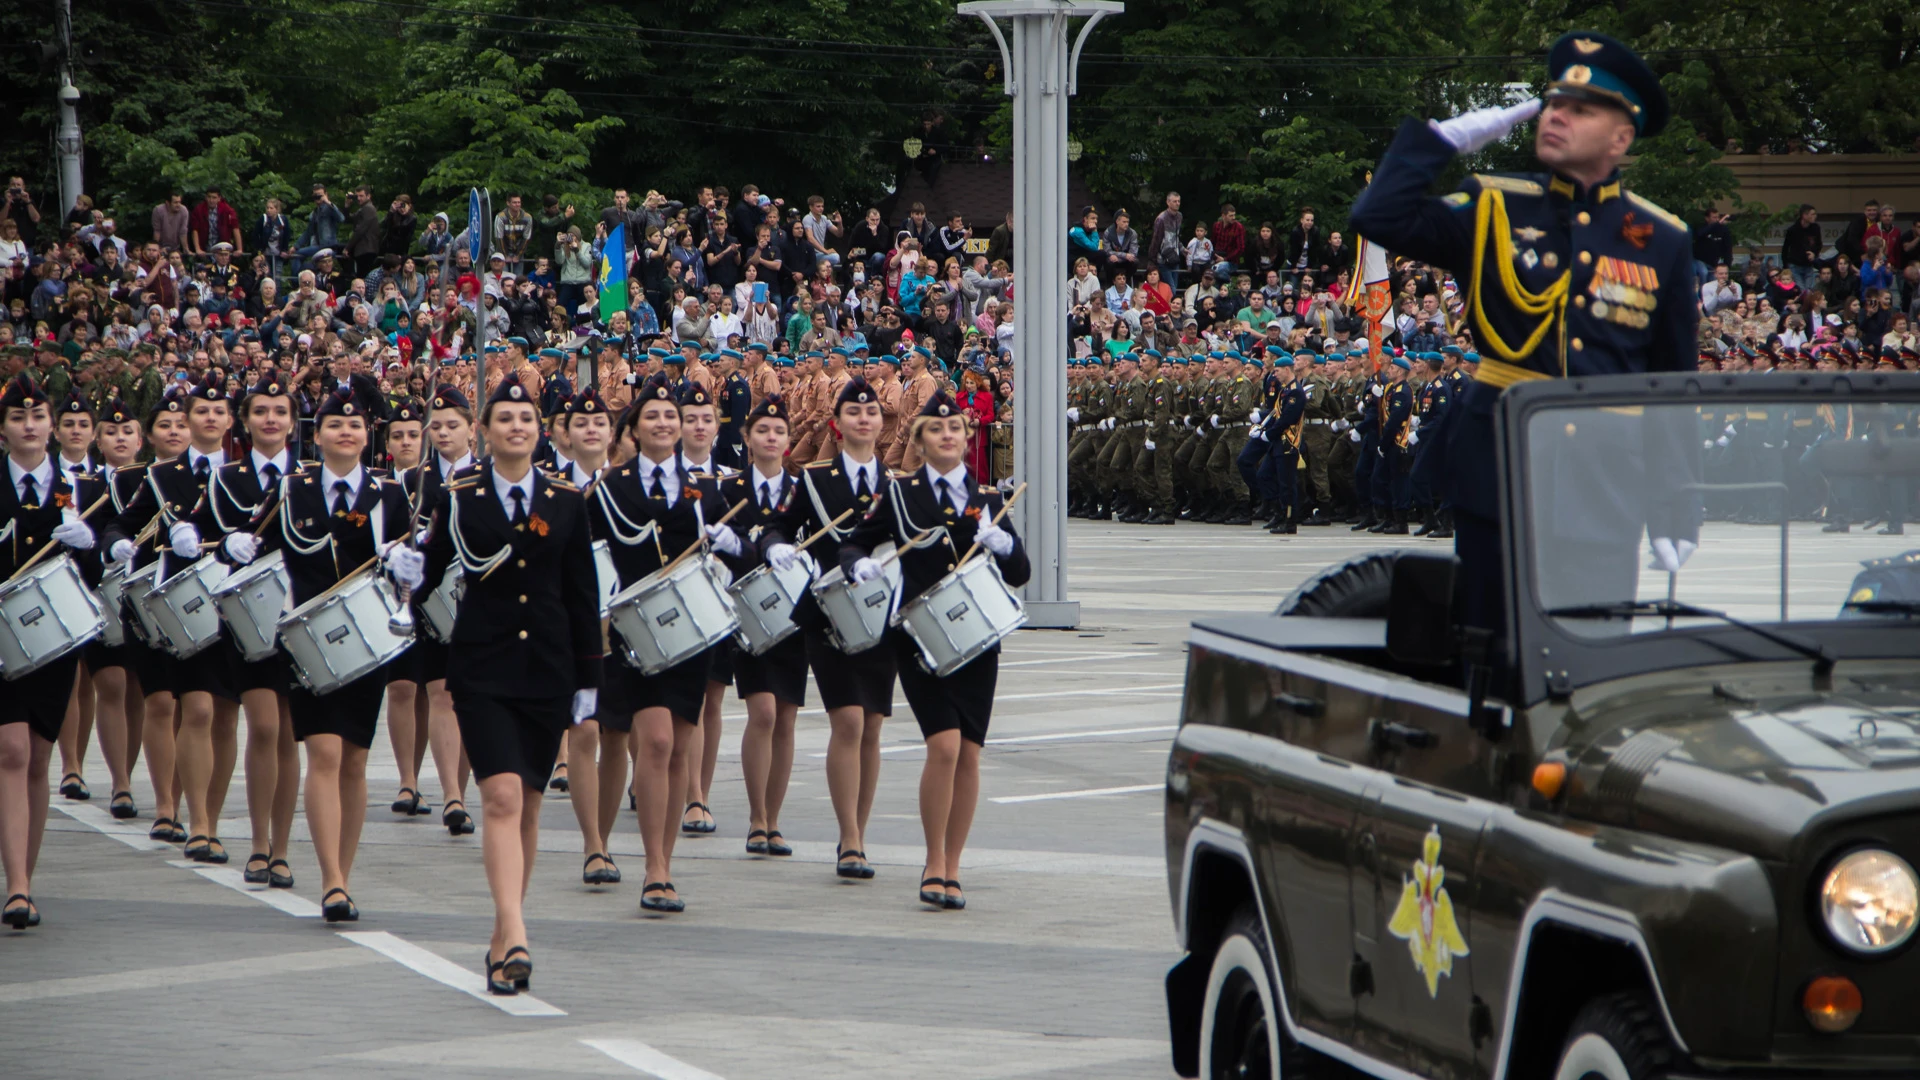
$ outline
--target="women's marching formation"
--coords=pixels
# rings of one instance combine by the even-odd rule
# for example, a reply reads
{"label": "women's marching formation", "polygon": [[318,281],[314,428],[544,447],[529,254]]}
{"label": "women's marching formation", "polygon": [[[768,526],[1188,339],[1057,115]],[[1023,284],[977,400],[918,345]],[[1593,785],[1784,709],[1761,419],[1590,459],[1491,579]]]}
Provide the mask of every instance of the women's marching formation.
{"label": "women's marching formation", "polygon": [[[1029,576],[1024,549],[1003,519],[1008,501],[968,457],[975,421],[944,387],[877,383],[835,364],[797,407],[730,371],[723,380],[657,375],[620,388],[631,404],[615,412],[599,392],[501,379],[478,410],[451,385],[390,405],[363,376],[342,384],[316,412],[317,463],[293,457],[294,389],[270,374],[232,403],[216,382],[178,385],[145,417],[110,399],[98,414],[80,397],[55,404],[23,375],[0,396],[9,481],[0,498],[0,607],[28,594],[61,613],[53,638],[0,628],[0,855],[8,893],[0,920],[17,930],[40,924],[31,881],[48,811],[48,763],[71,713],[91,712],[111,778],[111,815],[139,817],[130,776],[143,747],[154,798],[151,836],[209,864],[231,859],[219,826],[245,723],[246,883],[293,888],[292,825],[301,786],[325,921],[360,920],[351,877],[368,806],[367,761],[383,706],[401,780],[392,813],[431,814],[421,774],[430,753],[440,785],[442,824],[456,837],[477,831],[497,917],[483,964],[490,992],[512,995],[530,987],[533,962],[523,905],[536,858],[540,806],[548,788],[567,791],[582,835],[585,884],[621,883],[609,844],[623,798],[637,813],[646,858],[637,890],[642,911],[675,914],[688,906],[671,866],[677,838],[717,831],[711,796],[723,700],[731,688],[748,717],[741,741],[748,853],[792,856],[781,822],[810,675],[831,726],[825,774],[838,829],[834,874],[855,882],[877,876],[865,847],[896,678],[927,742],[919,799],[927,852],[917,898],[936,909],[966,907],[958,869],[979,796],[979,760],[992,712],[1000,640],[1021,621],[1010,592]],[[391,470],[364,466],[370,436],[383,423]],[[90,798],[81,775],[67,774],[62,794]]]}

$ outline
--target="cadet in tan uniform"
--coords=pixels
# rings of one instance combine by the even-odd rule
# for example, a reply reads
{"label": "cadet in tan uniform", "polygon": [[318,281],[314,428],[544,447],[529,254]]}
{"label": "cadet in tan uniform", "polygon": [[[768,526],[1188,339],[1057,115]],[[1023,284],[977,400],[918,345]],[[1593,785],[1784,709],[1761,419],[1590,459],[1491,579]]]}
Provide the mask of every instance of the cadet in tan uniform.
{"label": "cadet in tan uniform", "polygon": [[1227,353],[1220,358],[1223,369],[1217,416],[1221,434],[1207,463],[1207,471],[1216,488],[1225,492],[1233,511],[1221,521],[1225,524],[1244,525],[1252,522],[1248,488],[1236,463],[1249,438],[1252,414],[1260,402],[1262,368],[1254,361],[1239,362],[1237,353]]}
{"label": "cadet in tan uniform", "polygon": [[[928,370],[934,361],[934,354],[924,346],[915,345],[904,357],[903,377],[905,382],[899,415],[910,419],[918,415],[925,405],[940,388],[939,380]],[[897,441],[894,449],[895,457],[887,462],[889,469],[897,471],[911,471],[918,468],[921,462],[919,452],[910,439],[903,439]]]}
{"label": "cadet in tan uniform", "polygon": [[829,414],[826,420],[820,424],[817,448],[809,461],[828,461],[839,453],[839,445],[831,415],[833,403],[837,402],[841,391],[851,380],[852,374],[849,368],[852,353],[843,346],[833,346],[824,357],[824,396]]}

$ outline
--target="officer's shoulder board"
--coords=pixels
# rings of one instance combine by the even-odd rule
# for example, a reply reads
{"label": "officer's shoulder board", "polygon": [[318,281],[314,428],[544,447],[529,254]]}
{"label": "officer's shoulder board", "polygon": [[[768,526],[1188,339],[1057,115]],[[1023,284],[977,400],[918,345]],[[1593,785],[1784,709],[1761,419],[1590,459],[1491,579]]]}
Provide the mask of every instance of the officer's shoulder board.
{"label": "officer's shoulder board", "polygon": [[480,478],[476,476],[465,480],[448,484],[445,489],[450,492],[458,492],[468,490],[479,486],[480,482]]}
{"label": "officer's shoulder board", "polygon": [[1681,232],[1687,232],[1689,228],[1683,220],[1649,200],[1630,191],[1626,193],[1626,198],[1638,208],[1644,210],[1666,224]]}
{"label": "officer's shoulder board", "polygon": [[1481,191],[1497,190],[1507,194],[1539,197],[1545,195],[1545,188],[1539,181],[1527,178],[1497,174],[1475,173],[1471,178]]}
{"label": "officer's shoulder board", "polygon": [[802,468],[809,469],[815,469],[828,467],[834,465],[834,459],[827,459],[825,460],[815,461],[806,463]]}
{"label": "officer's shoulder board", "polygon": [[557,477],[548,476],[548,485],[551,489],[573,493],[578,493],[580,489],[572,483]]}

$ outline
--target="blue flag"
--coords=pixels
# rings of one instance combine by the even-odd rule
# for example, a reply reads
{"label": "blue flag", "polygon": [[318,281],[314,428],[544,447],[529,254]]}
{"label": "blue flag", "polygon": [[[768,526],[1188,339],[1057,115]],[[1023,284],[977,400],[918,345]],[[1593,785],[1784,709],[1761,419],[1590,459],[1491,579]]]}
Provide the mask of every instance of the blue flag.
{"label": "blue flag", "polygon": [[605,324],[614,312],[626,310],[628,273],[627,268],[625,223],[613,227],[603,248],[602,264],[598,281],[599,303],[599,320]]}

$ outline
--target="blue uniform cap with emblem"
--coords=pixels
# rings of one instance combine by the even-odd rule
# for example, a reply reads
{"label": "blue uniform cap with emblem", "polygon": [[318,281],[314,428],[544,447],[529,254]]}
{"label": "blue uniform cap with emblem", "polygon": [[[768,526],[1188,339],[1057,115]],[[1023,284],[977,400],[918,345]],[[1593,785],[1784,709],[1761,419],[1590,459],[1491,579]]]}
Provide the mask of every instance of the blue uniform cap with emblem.
{"label": "blue uniform cap with emblem", "polygon": [[[1295,362],[1294,358],[1282,352],[1274,355],[1271,359],[1272,366],[1276,368],[1285,367],[1290,368],[1294,366]],[[1258,364],[1262,363],[1257,357],[1248,362]]]}
{"label": "blue uniform cap with emblem", "polygon": [[747,352],[758,351],[764,355],[770,350],[765,343],[759,342],[750,342],[744,347]]}
{"label": "blue uniform cap with emblem", "polygon": [[1404,356],[1395,356],[1389,361],[1392,365],[1401,369],[1411,371],[1411,365]]}
{"label": "blue uniform cap with emblem", "polygon": [[1294,351],[1291,358],[1296,361],[1317,362],[1319,354],[1308,348],[1301,348]]}
{"label": "blue uniform cap with emblem", "polygon": [[778,393],[769,395],[753,408],[747,416],[745,425],[749,430],[758,419],[769,418],[785,421],[789,418],[782,396]]}
{"label": "blue uniform cap with emblem", "polygon": [[787,353],[781,353],[770,357],[770,362],[780,368],[792,368],[795,362],[793,356]]}
{"label": "blue uniform cap with emblem", "polygon": [[1633,49],[1609,35],[1588,31],[1574,31],[1562,36],[1549,50],[1547,98],[1573,97],[1624,109],[1641,137],[1658,136],[1669,120],[1669,101],[1657,75]]}
{"label": "blue uniform cap with emblem", "polygon": [[671,382],[663,376],[657,375],[648,379],[640,388],[634,397],[634,404],[638,406],[650,401],[664,401],[677,404]]}
{"label": "blue uniform cap with emblem", "polygon": [[737,361],[744,359],[743,353],[730,348],[723,348],[716,354],[720,357],[729,358]]}
{"label": "blue uniform cap with emblem", "polygon": [[77,389],[70,389],[58,410],[60,415],[80,415],[93,416],[93,408],[87,400]]}
{"label": "blue uniform cap with emblem", "polygon": [[557,348],[544,348],[539,351],[538,355],[543,358],[549,358],[559,360],[564,360],[566,354],[561,350]]}
{"label": "blue uniform cap with emblem", "polygon": [[654,359],[663,359],[673,354],[666,349],[658,347],[651,347],[647,349],[647,357]]}
{"label": "blue uniform cap with emblem", "polygon": [[410,396],[401,400],[394,408],[389,422],[401,422],[416,421],[425,422],[425,409],[422,403],[416,398]]}
{"label": "blue uniform cap with emblem", "polygon": [[99,422],[109,424],[117,424],[133,422],[136,418],[124,401],[117,396],[110,397],[103,405],[99,415]]}
{"label": "blue uniform cap with emblem", "polygon": [[912,347],[911,351],[929,361],[934,359],[934,353],[929,349],[924,346],[916,345]]}
{"label": "blue uniform cap with emblem", "polygon": [[1141,355],[1145,357],[1150,357],[1157,360],[1164,359],[1163,354],[1157,350],[1152,348],[1148,348],[1142,351]]}
{"label": "blue uniform cap with emblem", "polygon": [[1465,351],[1461,346],[1451,344],[1442,347],[1440,353],[1444,355],[1451,355],[1457,358],[1465,356]]}
{"label": "blue uniform cap with emblem", "polygon": [[850,403],[865,404],[878,402],[878,396],[869,382],[859,375],[850,378],[836,396],[835,411],[842,405]]}
{"label": "blue uniform cap with emblem", "polygon": [[444,409],[470,409],[470,403],[461,390],[452,386],[442,386],[436,390],[431,403],[431,408],[435,410]]}
{"label": "blue uniform cap with emblem", "polygon": [[1477,352],[1469,351],[1464,354],[1462,358],[1464,362],[1477,364],[1480,360],[1480,356]]}
{"label": "blue uniform cap with emblem", "polygon": [[17,408],[27,408],[37,404],[50,404],[49,398],[33,379],[24,373],[15,375],[7,384],[4,393],[0,393],[0,411]]}
{"label": "blue uniform cap with emblem", "polygon": [[690,383],[682,389],[678,397],[678,404],[683,407],[704,406],[710,406],[714,404],[712,397],[699,383]]}
{"label": "blue uniform cap with emblem", "polygon": [[505,339],[506,344],[518,346],[524,350],[529,346],[528,340],[522,336],[514,335]]}
{"label": "blue uniform cap with emblem", "polygon": [[847,363],[850,367],[859,368],[866,366],[869,360],[863,351],[855,353],[848,358]]}
{"label": "blue uniform cap with emblem", "polygon": [[842,346],[837,345],[828,350],[830,354],[846,358],[850,357],[850,352]]}
{"label": "blue uniform cap with emblem", "polygon": [[607,404],[595,390],[590,388],[576,394],[569,400],[567,410],[571,415],[603,415],[609,412]]}

